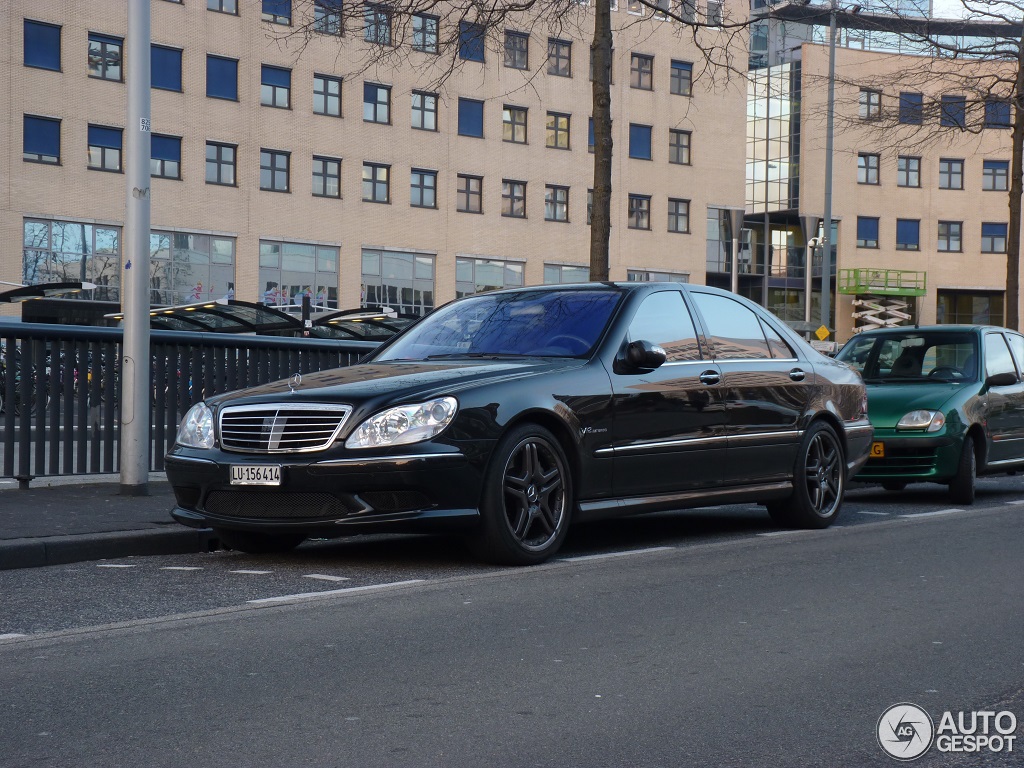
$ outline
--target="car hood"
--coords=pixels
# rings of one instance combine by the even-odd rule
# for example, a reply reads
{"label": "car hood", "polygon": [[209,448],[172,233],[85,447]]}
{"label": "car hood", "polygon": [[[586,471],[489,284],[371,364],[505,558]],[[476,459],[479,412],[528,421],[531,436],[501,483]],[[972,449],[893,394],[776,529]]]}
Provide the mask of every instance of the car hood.
{"label": "car hood", "polygon": [[869,419],[876,428],[895,428],[897,423],[906,413],[916,410],[945,410],[948,402],[959,394],[969,394],[978,386],[973,383],[891,383],[889,384],[867,384],[867,390]]}
{"label": "car hood", "polygon": [[287,402],[302,403],[317,402],[382,405],[391,402],[405,402],[445,395],[455,395],[469,387],[575,368],[585,365],[585,360],[562,358],[552,359],[526,358],[511,360],[487,360],[389,361],[356,365],[302,375],[297,383],[293,377],[211,398],[209,402],[218,406],[272,402]]}

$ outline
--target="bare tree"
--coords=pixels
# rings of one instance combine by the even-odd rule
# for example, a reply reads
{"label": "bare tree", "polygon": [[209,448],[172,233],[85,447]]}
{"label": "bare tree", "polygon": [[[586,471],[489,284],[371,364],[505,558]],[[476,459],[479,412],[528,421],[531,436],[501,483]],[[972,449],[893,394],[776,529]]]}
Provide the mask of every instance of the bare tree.
{"label": "bare tree", "polygon": [[[396,66],[409,65],[409,54],[416,51],[438,54],[426,75],[433,87],[441,91],[449,78],[460,69],[468,51],[489,49],[504,56],[506,28],[525,32],[540,28],[555,37],[563,36],[590,41],[594,148],[594,173],[590,252],[590,279],[608,280],[613,141],[612,137],[611,80],[614,29],[611,14],[612,0],[572,0],[381,0],[377,2],[353,2],[349,0],[295,0],[293,25],[277,37],[282,42],[299,41],[297,57],[312,40],[326,34],[338,36],[338,64],[354,74],[381,65]],[[711,89],[717,81],[747,72],[746,2],[731,0],[732,8],[727,7],[724,0],[701,0],[702,9],[697,11],[697,0],[618,0],[640,9],[642,16],[627,16],[621,26],[649,24],[654,17],[675,22],[676,35],[689,39],[702,58],[693,75]],[[531,87],[536,71],[526,77],[523,87]]]}

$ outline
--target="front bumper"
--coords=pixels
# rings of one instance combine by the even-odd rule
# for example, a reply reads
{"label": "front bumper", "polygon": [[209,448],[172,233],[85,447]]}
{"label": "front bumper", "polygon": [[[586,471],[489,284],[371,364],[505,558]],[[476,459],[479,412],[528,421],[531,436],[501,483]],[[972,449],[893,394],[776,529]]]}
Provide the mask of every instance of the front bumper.
{"label": "front bumper", "polygon": [[[468,459],[462,452],[405,452],[388,456],[326,457],[322,454],[247,455],[217,451],[200,451],[176,447],[165,459],[166,472],[175,494],[176,505],[170,515],[186,526],[241,530],[302,532],[309,537],[335,537],[364,532],[461,529],[476,524],[484,463]],[[231,485],[231,465],[280,465],[280,486]]]}
{"label": "front bumper", "polygon": [[876,429],[872,442],[883,444],[884,456],[871,456],[856,477],[857,481],[880,482],[889,480],[946,482],[955,475],[962,448],[962,436],[951,434],[935,434],[899,432],[893,429]]}

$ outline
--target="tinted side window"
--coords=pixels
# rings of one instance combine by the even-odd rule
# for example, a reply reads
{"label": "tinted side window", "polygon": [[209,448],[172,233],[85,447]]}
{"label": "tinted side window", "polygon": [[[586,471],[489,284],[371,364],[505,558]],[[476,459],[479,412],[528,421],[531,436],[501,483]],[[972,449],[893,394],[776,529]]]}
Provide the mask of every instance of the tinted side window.
{"label": "tinted side window", "polygon": [[692,295],[706,324],[713,350],[715,359],[771,359],[771,353],[757,316],[753,311],[728,297],[694,292]]}
{"label": "tinted side window", "polygon": [[701,357],[693,322],[680,293],[673,291],[662,291],[646,297],[639,308],[628,329],[628,341],[644,340],[660,345],[666,350],[668,362],[699,360]]}
{"label": "tinted side window", "polygon": [[780,359],[788,359],[797,357],[795,352],[789,344],[769,325],[762,320],[761,323],[763,331],[767,339],[771,352],[773,358]]}
{"label": "tinted side window", "polygon": [[1000,373],[1017,373],[1009,350],[1001,334],[989,333],[986,337],[986,349],[985,353],[986,375],[989,376]]}
{"label": "tinted side window", "polygon": [[1010,346],[1017,363],[1019,369],[1024,371],[1024,337],[1016,334],[1007,334]]}

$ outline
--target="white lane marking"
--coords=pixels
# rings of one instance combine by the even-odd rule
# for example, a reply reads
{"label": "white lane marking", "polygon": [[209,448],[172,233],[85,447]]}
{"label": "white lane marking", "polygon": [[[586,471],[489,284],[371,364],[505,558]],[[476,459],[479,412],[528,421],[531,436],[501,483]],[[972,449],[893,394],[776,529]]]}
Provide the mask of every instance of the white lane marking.
{"label": "white lane marking", "polygon": [[424,579],[414,579],[405,581],[369,585],[317,592],[301,593],[246,601],[250,604],[263,604],[279,602],[286,602],[298,600],[351,593],[422,583]]}
{"label": "white lane marking", "polygon": [[169,566],[165,567],[161,567],[160,570],[186,571],[191,571],[202,570],[202,567],[191,566]]}
{"label": "white lane marking", "polygon": [[799,534],[803,534],[812,532],[812,529],[795,529],[791,530],[783,530],[770,532],[758,533],[757,536],[768,537],[781,536],[786,535]]}
{"label": "white lane marking", "polygon": [[134,564],[99,564],[95,567],[102,568],[120,568],[124,569],[136,567]]}
{"label": "white lane marking", "polygon": [[12,639],[17,638],[23,637],[27,637],[27,635],[18,633],[7,633],[5,634],[0,634],[0,640]]}
{"label": "white lane marking", "polygon": [[857,514],[865,515],[884,516],[888,516],[892,513],[874,511],[858,510]]}
{"label": "white lane marking", "polygon": [[657,547],[591,555],[562,558],[559,559],[564,562],[578,562],[612,558],[663,551],[669,551],[675,549],[675,547],[663,546]]}
{"label": "white lane marking", "polygon": [[260,570],[246,570],[233,570],[228,572],[232,573],[250,575],[264,575],[272,573],[272,571]]}
{"label": "white lane marking", "polygon": [[302,577],[307,578],[337,582],[347,581],[351,578],[338,576],[322,574],[307,574]]}
{"label": "white lane marking", "polygon": [[1004,502],[1009,505],[1024,505],[1024,500],[1011,500],[1009,501]]}
{"label": "white lane marking", "polygon": [[959,508],[949,508],[951,509],[946,509],[927,512],[899,515],[902,518],[918,518],[944,515],[959,512],[964,512],[967,511]]}

